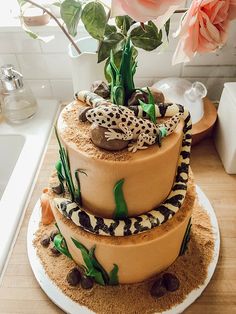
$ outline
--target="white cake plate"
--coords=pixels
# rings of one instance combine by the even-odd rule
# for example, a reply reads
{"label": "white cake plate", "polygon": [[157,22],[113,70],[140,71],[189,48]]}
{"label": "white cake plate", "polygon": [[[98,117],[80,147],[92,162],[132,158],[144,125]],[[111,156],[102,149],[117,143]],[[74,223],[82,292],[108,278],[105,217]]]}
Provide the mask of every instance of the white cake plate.
{"label": "white cake plate", "polygon": [[[27,236],[27,248],[29,260],[34,274],[40,286],[50,299],[60,308],[67,313],[74,314],[82,313],[85,314],[92,314],[93,312],[87,308],[75,302],[62,292],[47,275],[36,252],[36,248],[33,246],[34,235],[38,229],[41,219],[40,202],[38,201],[33,211],[29,222]],[[220,237],[218,223],[214,210],[206,196],[201,189],[197,185],[196,189],[200,203],[209,215],[211,222],[215,239],[214,246],[214,251],[213,258],[208,268],[208,274],[204,284],[199,287],[188,294],[183,302],[166,311],[162,312],[162,314],[176,314],[181,313],[195,301],[203,292],[212,277],[216,267],[219,255],[220,245]]]}

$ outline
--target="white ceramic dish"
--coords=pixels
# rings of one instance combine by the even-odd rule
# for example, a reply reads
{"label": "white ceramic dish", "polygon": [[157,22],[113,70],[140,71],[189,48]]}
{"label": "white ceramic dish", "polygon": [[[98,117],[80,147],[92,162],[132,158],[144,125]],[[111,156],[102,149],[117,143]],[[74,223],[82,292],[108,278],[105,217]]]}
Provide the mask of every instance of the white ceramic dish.
{"label": "white ceramic dish", "polygon": [[[31,266],[35,276],[39,284],[44,291],[51,300],[66,313],[75,314],[79,313],[88,314],[94,313],[85,307],[80,305],[72,300],[61,291],[46,274],[40,260],[37,255],[35,247],[32,244],[34,237],[34,235],[38,228],[41,217],[40,210],[40,203],[38,202],[35,207],[29,222],[27,238],[27,243],[28,255]],[[206,287],[211,279],[216,267],[219,255],[220,245],[220,237],[218,223],[215,214],[214,210],[206,196],[198,186],[197,188],[197,192],[199,199],[200,204],[202,205],[210,217],[215,238],[214,251],[213,258],[208,268],[208,275],[203,285],[198,288],[190,293],[182,303],[174,307],[170,310],[164,312],[161,314],[176,314],[181,313],[189,306],[199,297]]]}
{"label": "white ceramic dish", "polygon": [[21,220],[23,219],[25,209],[31,193],[40,164],[44,152],[59,108],[58,104],[56,100],[38,100],[39,107],[35,116],[21,124],[8,124],[3,121],[0,124],[0,211],[1,215],[0,224],[0,237],[1,241],[0,260],[0,280],[7,264],[7,259],[14,244],[14,240],[17,235]]}

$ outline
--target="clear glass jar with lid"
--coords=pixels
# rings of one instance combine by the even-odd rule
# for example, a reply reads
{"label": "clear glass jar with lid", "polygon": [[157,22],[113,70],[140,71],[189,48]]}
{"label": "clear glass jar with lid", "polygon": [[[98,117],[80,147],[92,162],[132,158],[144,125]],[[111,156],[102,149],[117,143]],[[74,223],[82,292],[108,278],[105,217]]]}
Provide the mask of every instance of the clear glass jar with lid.
{"label": "clear glass jar with lid", "polygon": [[29,86],[24,82],[21,74],[15,70],[13,65],[8,64],[1,67],[1,86],[1,106],[3,116],[10,122],[15,123],[19,123],[23,121],[32,117],[36,113],[37,109],[37,103],[35,98]]}

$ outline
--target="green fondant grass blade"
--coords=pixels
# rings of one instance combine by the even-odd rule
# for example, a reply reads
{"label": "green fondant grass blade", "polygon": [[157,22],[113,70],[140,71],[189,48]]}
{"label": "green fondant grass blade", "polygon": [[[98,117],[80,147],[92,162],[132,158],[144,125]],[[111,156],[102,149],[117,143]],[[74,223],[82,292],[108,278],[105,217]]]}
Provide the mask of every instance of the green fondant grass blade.
{"label": "green fondant grass blade", "polygon": [[[65,149],[62,145],[60,141],[56,127],[55,128],[55,132],[56,136],[59,146],[59,153],[62,167],[61,174],[63,169],[63,175],[65,178],[68,189],[71,196],[72,201],[74,201],[75,194],[75,190],[72,178],[71,176],[70,167],[68,155]],[[58,170],[60,170],[59,166],[58,164]],[[60,178],[59,179],[60,181]]]}
{"label": "green fondant grass blade", "polygon": [[76,202],[80,204],[81,206],[81,196],[80,183],[78,173],[80,171],[76,170],[75,173],[75,177],[77,184],[77,189],[75,189],[75,198]]}
{"label": "green fondant grass blade", "polygon": [[95,268],[93,264],[93,262],[90,256],[89,257],[89,252],[86,247],[76,240],[72,238],[72,240],[75,245],[78,249],[80,249],[84,262],[87,268],[86,275],[94,278],[97,283],[101,285],[105,285],[105,283],[102,274],[97,270]]}
{"label": "green fondant grass blade", "polygon": [[124,198],[123,190],[122,188],[124,183],[124,179],[120,179],[115,185],[114,189],[113,189],[115,201],[116,206],[114,216],[115,219],[124,219],[128,214],[128,210],[125,199]]}
{"label": "green fondant grass blade", "polygon": [[150,119],[153,123],[156,123],[156,118],[155,105],[151,103],[149,104],[144,103],[143,101],[139,100],[139,102],[143,110],[143,111],[147,113]]}
{"label": "green fondant grass blade", "polygon": [[61,234],[61,232],[57,223],[55,223],[55,225],[59,233]]}
{"label": "green fondant grass blade", "polygon": [[57,234],[54,238],[54,242],[53,240],[55,246],[57,250],[71,259],[72,259],[72,257],[69,251],[65,240],[61,234]]}
{"label": "green fondant grass blade", "polygon": [[119,268],[118,267],[115,263],[114,266],[110,273],[109,274],[109,285],[117,285],[119,284],[118,273]]}
{"label": "green fondant grass blade", "polygon": [[109,282],[109,276],[106,271],[98,261],[96,258],[95,253],[95,248],[97,247],[93,246],[89,251],[89,255],[93,264],[94,267],[99,271],[100,271],[103,277],[105,283],[108,284]]}
{"label": "green fondant grass blade", "polygon": [[192,226],[191,222],[191,218],[190,218],[187,226],[183,240],[181,246],[179,255],[183,255],[186,251],[187,249],[188,243],[190,239],[191,226]]}

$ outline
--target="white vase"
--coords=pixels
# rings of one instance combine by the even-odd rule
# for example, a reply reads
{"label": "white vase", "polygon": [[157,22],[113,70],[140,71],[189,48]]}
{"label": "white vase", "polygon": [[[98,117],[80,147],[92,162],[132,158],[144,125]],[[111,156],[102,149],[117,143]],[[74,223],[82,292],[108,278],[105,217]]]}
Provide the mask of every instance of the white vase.
{"label": "white vase", "polygon": [[99,80],[105,80],[104,75],[104,68],[105,62],[97,63],[97,59],[98,57],[96,52],[98,45],[98,41],[90,37],[83,37],[85,38],[77,39],[76,43],[82,53],[80,55],[70,43],[69,46],[69,56],[71,60],[71,64],[73,85],[74,93],[75,93],[81,90],[90,90],[91,85],[94,81]]}

